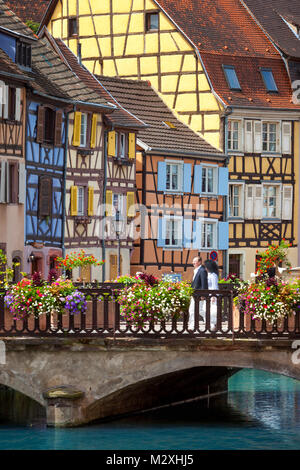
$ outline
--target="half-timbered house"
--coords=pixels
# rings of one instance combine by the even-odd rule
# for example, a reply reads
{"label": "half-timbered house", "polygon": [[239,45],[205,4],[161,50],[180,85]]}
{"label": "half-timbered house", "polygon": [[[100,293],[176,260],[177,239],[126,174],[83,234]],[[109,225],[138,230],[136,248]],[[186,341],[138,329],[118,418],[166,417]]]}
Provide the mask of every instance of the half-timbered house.
{"label": "half-timbered house", "polygon": [[[86,114],[78,105],[74,117],[75,127],[70,119],[67,168],[67,180],[66,193],[67,197],[66,234],[65,242],[66,252],[73,251],[78,248],[84,248],[87,253],[92,253],[99,258],[99,250],[102,258],[106,260],[101,279],[106,280],[117,278],[118,256],[118,249],[114,224],[114,219],[118,211],[124,225],[132,219],[130,208],[134,203],[136,187],[135,176],[135,153],[136,134],[138,130],[146,126],[143,122],[125,110],[91,73],[82,65],[68,47],[60,40],[56,40],[55,44],[62,58],[81,81],[95,92],[103,100],[107,101],[113,112],[109,113],[109,108],[99,115],[96,122],[95,115]],[[120,274],[130,274],[130,260],[134,242],[128,233],[120,239]],[[100,277],[86,268],[84,275],[80,274],[85,280],[89,280]],[[53,38],[45,31],[48,38]],[[81,124],[81,132],[78,131]],[[97,246],[98,252],[94,252]]]}
{"label": "half-timbered house", "polygon": [[26,86],[31,78],[19,67],[15,47],[17,34],[0,27],[0,249],[6,254],[9,265],[15,264],[14,280],[19,280],[19,274],[23,268],[24,226],[25,182],[25,142]]}
{"label": "half-timbered house", "polygon": [[218,0],[214,1],[180,0],[107,0],[95,3],[84,1],[66,0],[62,2],[51,0],[43,20],[55,37],[62,37],[72,50],[76,51],[77,45],[81,43],[83,63],[93,72],[126,78],[150,80],[153,87],[162,94],[167,105],[176,112],[182,120],[214,146],[232,155],[229,166],[230,174],[230,236],[229,259],[230,269],[247,278],[255,271],[256,251],[284,237],[294,245],[289,254],[292,264],[297,265],[298,221],[298,197],[299,127],[300,105],[293,103],[291,84],[286,66],[279,51],[253,18],[243,2],[239,0]]}
{"label": "half-timbered house", "polygon": [[136,200],[137,204],[136,233],[133,253],[131,259],[131,272],[144,271],[157,275],[174,274],[183,279],[191,279],[193,270],[192,263],[193,258],[201,254],[204,260],[215,250],[220,268],[224,268],[224,255],[228,247],[228,225],[224,201],[225,197],[228,193],[228,172],[225,155],[215,149],[185,125],[179,121],[154,90],[149,82],[128,80],[99,76],[99,80],[117,100],[121,105],[146,123],[147,127],[140,129],[137,139],[136,176],[137,191]]}

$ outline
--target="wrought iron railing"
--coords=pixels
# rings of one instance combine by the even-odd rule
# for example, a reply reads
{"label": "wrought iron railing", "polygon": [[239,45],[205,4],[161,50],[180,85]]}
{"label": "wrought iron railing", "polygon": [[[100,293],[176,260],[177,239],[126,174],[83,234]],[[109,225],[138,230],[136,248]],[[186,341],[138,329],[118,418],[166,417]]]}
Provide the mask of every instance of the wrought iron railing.
{"label": "wrought iron railing", "polygon": [[[189,338],[193,337],[204,338],[216,338],[220,337],[229,338],[257,338],[261,339],[278,338],[289,338],[300,337],[300,316],[298,312],[272,324],[264,320],[254,320],[237,309],[233,303],[233,290],[194,290],[195,307],[194,322],[189,321],[189,311],[182,312],[178,317],[156,322],[150,321],[139,327],[126,322],[120,311],[120,304],[115,300],[122,284],[104,283],[94,288],[76,287],[88,297],[88,307],[85,314],[72,315],[67,311],[63,314],[42,315],[37,318],[31,316],[22,320],[15,320],[12,315],[4,306],[4,292],[0,293],[0,336],[66,337],[113,337],[117,338],[126,337],[145,337],[160,338],[164,337],[181,338]],[[216,323],[214,328],[213,319],[216,304]]]}

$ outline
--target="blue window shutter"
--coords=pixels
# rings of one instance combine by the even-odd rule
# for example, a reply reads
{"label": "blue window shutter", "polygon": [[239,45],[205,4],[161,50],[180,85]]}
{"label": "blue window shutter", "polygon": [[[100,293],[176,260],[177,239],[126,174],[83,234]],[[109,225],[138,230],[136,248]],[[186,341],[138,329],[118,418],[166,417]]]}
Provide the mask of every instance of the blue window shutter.
{"label": "blue window shutter", "polygon": [[184,218],[183,221],[183,246],[186,248],[191,248],[192,244],[192,219],[186,218]]}
{"label": "blue window shutter", "polygon": [[190,193],[191,191],[191,164],[184,164],[184,178],[183,191],[186,193]]}
{"label": "blue window shutter", "polygon": [[[164,247],[165,245],[165,236],[163,228],[163,220],[164,219],[160,218],[158,220],[158,227],[157,242],[157,246],[160,247]],[[165,222],[164,225],[165,227]]]}
{"label": "blue window shutter", "polygon": [[218,172],[218,194],[222,196],[228,196],[228,168],[224,167],[219,167]]}
{"label": "blue window shutter", "polygon": [[193,222],[193,248],[196,249],[201,249],[201,229],[202,229],[200,220],[198,220]]}
{"label": "blue window shutter", "polygon": [[201,194],[202,184],[202,165],[195,165],[194,168],[194,193],[197,194]]}
{"label": "blue window shutter", "polygon": [[166,163],[164,162],[158,162],[158,169],[157,186],[157,190],[160,191],[165,191],[166,189]]}
{"label": "blue window shutter", "polygon": [[229,222],[219,222],[218,225],[218,249],[221,250],[227,250],[229,246]]}

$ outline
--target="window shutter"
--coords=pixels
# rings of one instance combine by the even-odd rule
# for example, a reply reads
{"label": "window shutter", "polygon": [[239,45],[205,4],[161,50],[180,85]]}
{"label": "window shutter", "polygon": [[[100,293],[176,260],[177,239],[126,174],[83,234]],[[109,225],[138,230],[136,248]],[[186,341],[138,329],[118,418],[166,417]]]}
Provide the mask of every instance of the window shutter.
{"label": "window shutter", "polygon": [[96,146],[97,127],[97,114],[93,114],[92,117],[91,133],[91,137],[90,146],[91,148],[95,148]]}
{"label": "window shutter", "polygon": [[136,148],[135,137],[135,133],[129,133],[128,140],[128,155],[129,159],[135,159]]}
{"label": "window shutter", "polygon": [[262,212],[263,206],[263,186],[261,185],[255,185],[254,188],[254,199],[253,203],[254,213],[254,219],[261,219],[263,211]]}
{"label": "window shutter", "polygon": [[12,202],[10,200],[10,192],[11,194],[10,187],[10,167],[9,162],[6,162],[6,202],[8,203]]}
{"label": "window shutter", "polygon": [[218,222],[218,250],[227,250],[229,246],[229,223],[227,222]]}
{"label": "window shutter", "polygon": [[192,239],[191,241],[192,233],[192,222],[193,222],[191,218],[184,218],[183,221],[183,246],[186,248],[191,248],[192,246]]}
{"label": "window shutter", "polygon": [[201,220],[196,220],[198,221],[193,221],[193,248],[198,250],[201,249],[202,245],[202,224]]}
{"label": "window shutter", "polygon": [[290,185],[285,185],[284,187],[283,185],[282,196],[282,219],[285,220],[292,220],[293,210],[293,187]]}
{"label": "window shutter", "polygon": [[92,187],[88,187],[88,216],[93,216],[94,214],[94,188]]}
{"label": "window shutter", "polygon": [[58,110],[56,111],[55,120],[55,128],[54,145],[56,146],[60,146],[62,142],[62,126],[63,116],[63,112],[62,110]]}
{"label": "window shutter", "polygon": [[276,152],[281,152],[281,132],[280,123],[276,123]]}
{"label": "window shutter", "polygon": [[20,121],[21,117],[21,90],[20,88],[16,88],[16,94],[15,113],[15,117],[16,121]]}
{"label": "window shutter", "polygon": [[26,173],[25,164],[21,162],[19,164],[19,185],[18,202],[21,204],[25,204],[26,198]]}
{"label": "window shutter", "polygon": [[245,185],[245,218],[249,219],[253,219],[254,217],[254,213],[253,209],[254,203],[254,194],[255,186],[253,185]]}
{"label": "window shutter", "polygon": [[39,204],[38,213],[39,217],[44,217],[51,216],[52,212],[52,178],[48,177],[40,177],[39,182]]}
{"label": "window shutter", "polygon": [[72,216],[76,216],[78,212],[78,190],[77,186],[71,186],[71,192],[70,211],[70,215]]}
{"label": "window shutter", "polygon": [[202,190],[202,165],[195,165],[194,168],[194,193],[197,194],[201,194]]}
{"label": "window shutter", "polygon": [[114,131],[110,131],[108,134],[108,156],[116,156],[116,132]]}
{"label": "window shutter", "polygon": [[165,245],[165,223],[164,219],[160,218],[158,218],[158,225],[157,242],[157,246],[160,247],[164,247]]}
{"label": "window shutter", "polygon": [[81,119],[82,113],[80,112],[75,112],[74,115],[74,119],[73,138],[73,146],[79,146],[80,144],[81,125]]}
{"label": "window shutter", "polygon": [[282,125],[282,153],[285,154],[290,154],[291,152],[291,122],[283,122]]}
{"label": "window shutter", "polygon": [[160,191],[165,191],[166,189],[166,162],[164,162],[160,161],[159,163],[158,161],[158,168],[157,175],[158,173],[157,180],[157,190]]}
{"label": "window shutter", "polygon": [[0,172],[1,170],[0,179],[0,203],[5,203],[6,201],[6,161],[3,161],[2,159],[1,163]]}
{"label": "window shutter", "polygon": [[3,101],[4,105],[3,110],[3,117],[4,119],[8,119],[8,114],[9,96],[9,86],[5,85],[4,85],[3,96]]}
{"label": "window shutter", "polygon": [[106,216],[112,216],[112,192],[111,190],[107,190],[106,193]]}
{"label": "window shutter", "polygon": [[184,164],[183,171],[183,191],[186,193],[190,193],[191,191],[191,164]]}
{"label": "window shutter", "polygon": [[5,89],[5,84],[4,82],[0,80],[0,118],[2,118],[3,111],[4,105]]}
{"label": "window shutter", "polygon": [[228,196],[228,188],[229,180],[228,182],[229,176],[229,171],[227,167],[219,167],[218,170],[218,194],[222,196]]}
{"label": "window shutter", "polygon": [[281,185],[276,186],[276,212],[275,214],[276,218],[282,218],[282,207],[281,203],[282,199],[282,191]]}
{"label": "window shutter", "polygon": [[243,130],[242,121],[238,121],[238,150],[243,151]]}
{"label": "window shutter", "polygon": [[254,124],[254,152],[257,153],[261,153],[262,151],[262,125],[261,121],[255,121]]}
{"label": "window shutter", "polygon": [[38,108],[37,121],[37,127],[36,138],[36,142],[41,143],[43,143],[44,139],[44,131],[45,113],[45,109],[43,106],[39,106]]}
{"label": "window shutter", "polygon": [[135,206],[134,208],[135,202],[135,193],[133,192],[127,192],[127,216],[130,217],[134,217],[135,215]]}
{"label": "window shutter", "polygon": [[253,122],[249,120],[246,120],[245,123],[245,152],[248,153],[254,152],[253,151],[253,134],[252,136],[253,128]]}

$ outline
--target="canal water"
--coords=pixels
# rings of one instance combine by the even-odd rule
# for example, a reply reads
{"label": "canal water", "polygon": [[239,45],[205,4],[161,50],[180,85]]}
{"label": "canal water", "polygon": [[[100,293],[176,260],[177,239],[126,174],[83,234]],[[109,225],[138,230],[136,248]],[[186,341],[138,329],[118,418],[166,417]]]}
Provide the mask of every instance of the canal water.
{"label": "canal water", "polygon": [[108,450],[159,450],[168,449],[172,450],[251,449],[262,449],[269,450],[280,449],[291,450],[300,449],[300,381],[261,371],[243,369],[230,378],[228,394],[210,401],[204,400],[183,405],[154,411],[112,421],[99,423],[79,428],[67,429],[59,429],[47,428],[43,425],[19,426],[10,423],[0,422],[0,449],[42,449],[83,450],[87,449]]}

